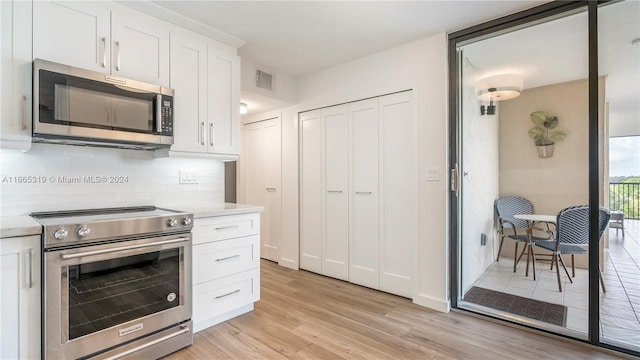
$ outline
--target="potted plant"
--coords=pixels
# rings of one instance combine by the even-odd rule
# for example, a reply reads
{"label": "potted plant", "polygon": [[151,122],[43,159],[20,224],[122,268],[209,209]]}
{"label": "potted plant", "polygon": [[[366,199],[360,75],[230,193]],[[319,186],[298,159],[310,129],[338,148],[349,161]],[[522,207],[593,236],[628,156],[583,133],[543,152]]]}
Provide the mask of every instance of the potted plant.
{"label": "potted plant", "polygon": [[530,114],[531,120],[536,126],[532,128],[528,131],[529,136],[534,139],[538,152],[539,157],[544,158],[551,157],[553,154],[553,148],[555,141],[559,141],[565,138],[567,134],[563,131],[550,131],[550,129],[554,129],[558,124],[559,121],[557,116],[550,116],[542,111],[537,111]]}

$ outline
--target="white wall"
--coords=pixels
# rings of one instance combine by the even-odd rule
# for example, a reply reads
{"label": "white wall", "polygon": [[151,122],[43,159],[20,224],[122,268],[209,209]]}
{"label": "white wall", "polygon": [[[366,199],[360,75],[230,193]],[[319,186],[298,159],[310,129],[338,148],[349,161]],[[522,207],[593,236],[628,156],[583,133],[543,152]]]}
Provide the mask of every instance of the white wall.
{"label": "white wall", "polygon": [[438,168],[440,180],[427,182],[423,178],[419,179],[420,219],[420,236],[414,258],[415,277],[414,302],[442,311],[448,311],[450,307],[448,289],[448,187],[447,78],[447,35],[443,33],[340,65],[299,79],[297,105],[281,109],[282,118],[283,220],[283,234],[280,244],[281,265],[298,269],[298,113],[308,110],[409,89],[413,89],[414,102],[419,121],[419,162],[420,174],[425,174],[427,168]]}
{"label": "white wall", "polygon": [[[499,158],[498,123],[499,103],[497,103],[496,115],[480,115],[480,102],[476,99],[475,90],[475,85],[478,75],[472,66],[463,66],[463,81],[462,138],[462,161],[460,165],[460,174],[462,201],[462,215],[461,222],[462,242],[461,246],[462,256],[462,296],[493,262],[499,246],[499,240],[494,227],[494,213],[493,204],[499,193]],[[486,246],[481,246],[481,233],[487,234],[487,242]]]}
{"label": "white wall", "polygon": [[[218,160],[178,158],[154,158],[152,152],[147,151],[46,144],[34,144],[29,152],[9,150],[0,150],[0,215],[22,215],[37,211],[145,205],[155,205],[187,211],[209,205],[224,202],[224,164]],[[188,170],[197,176],[198,184],[179,184],[179,170]],[[36,177],[47,182],[38,184],[19,183],[21,177]],[[90,183],[87,177],[106,177],[107,183]],[[125,183],[108,183],[110,177],[126,177]],[[62,177],[71,179],[78,178],[80,183],[62,183]]]}

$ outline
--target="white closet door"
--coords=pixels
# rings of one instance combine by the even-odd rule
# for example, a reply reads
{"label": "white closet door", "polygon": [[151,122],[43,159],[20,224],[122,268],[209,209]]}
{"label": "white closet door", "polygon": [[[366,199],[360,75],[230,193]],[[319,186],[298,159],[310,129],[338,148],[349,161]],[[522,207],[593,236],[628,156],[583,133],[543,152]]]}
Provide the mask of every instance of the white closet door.
{"label": "white closet door", "polygon": [[348,156],[349,150],[349,139],[347,113],[347,105],[340,105],[321,110],[324,124],[325,182],[323,198],[324,198],[324,229],[322,245],[322,274],[344,280],[348,280],[349,272],[348,264],[349,250],[349,166]]}
{"label": "white closet door", "polygon": [[361,285],[377,289],[379,288],[379,212],[378,161],[378,99],[374,98],[349,104],[349,120],[351,128],[351,148],[350,167],[352,171],[350,217],[349,266],[349,281]]}
{"label": "white closet door", "polygon": [[264,160],[263,164],[264,184],[264,205],[265,209],[261,223],[263,227],[261,234],[261,253],[263,258],[277,262],[279,258],[278,244],[281,237],[281,210],[282,206],[281,193],[281,131],[280,118],[277,118],[261,122],[263,137],[263,152]]}
{"label": "white closet door", "polygon": [[417,195],[418,179],[416,141],[416,128],[411,105],[411,91],[379,97],[380,145],[380,193],[381,225],[380,256],[380,289],[392,293],[412,298],[412,245],[418,234],[418,210]]}
{"label": "white closet door", "polygon": [[300,130],[301,152],[300,172],[301,176],[300,217],[300,268],[321,274],[322,236],[322,197],[323,185],[322,181],[323,173],[322,124],[321,111],[317,110],[300,114]]}
{"label": "white closet door", "polygon": [[243,165],[245,184],[245,197],[244,201],[248,204],[264,205],[264,190],[263,167],[264,162],[263,153],[263,130],[260,123],[245,124],[244,133],[244,150]]}

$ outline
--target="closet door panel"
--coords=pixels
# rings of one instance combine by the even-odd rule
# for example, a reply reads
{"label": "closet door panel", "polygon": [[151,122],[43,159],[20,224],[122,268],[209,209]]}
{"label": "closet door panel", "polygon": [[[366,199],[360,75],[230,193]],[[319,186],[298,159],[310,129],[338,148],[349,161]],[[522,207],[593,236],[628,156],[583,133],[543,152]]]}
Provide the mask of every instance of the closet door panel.
{"label": "closet door panel", "polygon": [[350,193],[351,202],[350,207],[349,281],[354,283],[373,288],[379,288],[379,207],[378,168],[378,98],[361,101],[349,104],[349,115],[351,148],[350,165],[352,177]]}
{"label": "closet door panel", "polygon": [[324,226],[322,262],[322,274],[344,280],[348,280],[349,232],[349,193],[348,189],[349,179],[349,163],[348,158],[349,146],[348,123],[346,105],[341,105],[322,110],[324,124],[325,142],[325,178],[324,201]]}
{"label": "closet door panel", "polygon": [[323,158],[322,145],[323,139],[321,111],[317,110],[300,114],[300,130],[301,152],[300,171],[301,179],[300,214],[300,268],[321,274],[322,238],[322,222]]}
{"label": "closet door panel", "polygon": [[261,249],[262,257],[269,260],[278,262],[279,258],[279,253],[278,246],[281,235],[281,210],[282,206],[281,193],[281,132],[280,119],[278,118],[262,122],[263,130],[263,150],[264,162],[263,166],[264,182],[264,203],[265,209],[262,223],[264,224],[263,232],[261,232]]}

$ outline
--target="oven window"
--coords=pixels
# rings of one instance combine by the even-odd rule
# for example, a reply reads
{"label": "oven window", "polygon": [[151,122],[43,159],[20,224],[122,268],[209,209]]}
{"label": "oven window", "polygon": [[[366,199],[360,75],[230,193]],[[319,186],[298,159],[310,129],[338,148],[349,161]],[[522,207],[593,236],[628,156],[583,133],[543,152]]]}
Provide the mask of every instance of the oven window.
{"label": "oven window", "polygon": [[180,305],[180,249],[172,249],[92,263],[87,263],[68,267],[69,332],[69,340],[130,321]]}

